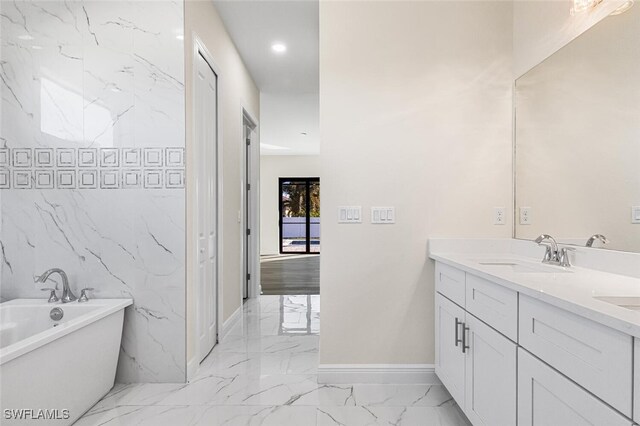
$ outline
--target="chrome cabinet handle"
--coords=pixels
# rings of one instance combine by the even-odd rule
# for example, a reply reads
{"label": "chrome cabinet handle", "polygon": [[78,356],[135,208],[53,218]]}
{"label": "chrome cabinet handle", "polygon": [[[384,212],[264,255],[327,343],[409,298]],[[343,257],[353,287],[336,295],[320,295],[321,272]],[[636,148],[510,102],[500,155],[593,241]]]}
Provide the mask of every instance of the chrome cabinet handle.
{"label": "chrome cabinet handle", "polygon": [[59,301],[59,299],[56,294],[56,290],[53,288],[44,288],[40,290],[43,291],[50,291],[49,300],[48,298],[48,303],[54,303]]}
{"label": "chrome cabinet handle", "polygon": [[463,342],[462,341],[459,337],[459,326],[464,324],[463,322],[459,321],[459,320],[456,316],[455,321],[455,346],[457,347],[459,343]]}
{"label": "chrome cabinet handle", "polygon": [[469,327],[467,327],[465,323],[462,323],[463,327],[462,340],[462,353],[466,353],[466,350],[470,348],[470,347],[467,343],[467,332],[469,331]]}

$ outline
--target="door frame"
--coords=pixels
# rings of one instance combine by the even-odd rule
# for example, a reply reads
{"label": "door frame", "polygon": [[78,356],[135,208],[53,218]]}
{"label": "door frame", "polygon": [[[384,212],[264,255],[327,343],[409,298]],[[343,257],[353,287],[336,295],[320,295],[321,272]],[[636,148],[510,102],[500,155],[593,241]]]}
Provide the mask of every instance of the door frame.
{"label": "door frame", "polygon": [[[310,197],[308,196],[310,184],[315,182],[320,183],[320,177],[278,177],[278,203],[279,219],[278,217],[279,225],[279,254],[317,255],[321,252],[311,252],[311,216],[309,215],[310,211]],[[287,252],[283,251],[283,220],[282,197],[282,184],[286,181],[297,181],[295,180],[305,181],[307,189],[306,209],[307,211],[306,234],[307,237],[306,252]]]}
{"label": "door frame", "polygon": [[[187,220],[191,222],[190,232],[187,236],[187,268],[190,272],[187,282],[190,283],[190,296],[194,299],[195,319],[191,327],[193,332],[192,337],[195,341],[195,347],[191,357],[187,362],[187,382],[195,376],[199,367],[200,346],[199,339],[200,334],[199,307],[199,302],[197,297],[198,257],[197,245],[198,241],[198,211],[197,200],[193,199],[195,192],[195,177],[197,173],[197,153],[194,138],[197,126],[195,110],[196,109],[195,84],[197,77],[197,66],[198,54],[203,57],[216,75],[217,81],[216,99],[217,106],[216,110],[217,130],[216,146],[217,168],[216,172],[217,190],[217,210],[216,214],[217,238],[217,269],[215,286],[216,302],[216,344],[219,338],[223,316],[222,308],[223,292],[222,280],[224,267],[223,254],[223,180],[223,152],[222,145],[223,135],[220,103],[223,79],[221,69],[216,63],[203,41],[194,30],[192,34],[193,45],[192,50],[192,81],[191,106],[192,110],[191,131],[191,141],[190,152],[185,156],[187,160],[187,190],[188,194],[186,198]],[[186,311],[188,315],[190,301],[186,301]],[[191,334],[187,329],[187,335]]]}
{"label": "door frame", "polygon": [[[240,284],[241,292],[240,305],[242,305],[242,295],[247,276],[250,272],[252,278],[249,286],[247,298],[256,298],[261,294],[260,277],[260,254],[259,250],[260,244],[260,156],[259,131],[259,122],[255,117],[246,107],[242,106],[241,111],[242,126],[243,128],[241,164],[241,220],[242,240],[240,254],[241,265]],[[251,144],[247,147],[244,135],[245,122],[252,126],[252,133]],[[247,247],[246,229],[251,229],[251,245]],[[246,218],[247,202],[250,209],[251,223],[247,224]],[[251,184],[251,200],[247,199],[246,184]],[[251,265],[247,264],[246,259],[248,251],[253,255]],[[251,170],[250,183],[246,180],[248,166]],[[247,149],[249,149],[251,164],[247,164]]]}

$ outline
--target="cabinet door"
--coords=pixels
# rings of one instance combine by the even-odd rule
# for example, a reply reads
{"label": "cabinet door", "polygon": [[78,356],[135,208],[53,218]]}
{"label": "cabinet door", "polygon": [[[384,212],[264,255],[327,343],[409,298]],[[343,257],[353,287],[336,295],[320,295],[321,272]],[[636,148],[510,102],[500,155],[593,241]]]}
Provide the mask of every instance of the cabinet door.
{"label": "cabinet door", "polygon": [[436,291],[442,294],[460,306],[465,307],[465,282],[466,276],[465,272],[440,262],[436,262],[435,272],[436,276],[435,285]]}
{"label": "cabinet door", "polygon": [[518,426],[541,426],[558,425],[567,426],[588,425],[629,426],[633,423],[624,417],[591,394],[521,348],[518,348]]}
{"label": "cabinet door", "polygon": [[640,423],[640,338],[634,338],[634,404],[633,411],[635,423],[636,422]]}
{"label": "cabinet door", "polygon": [[465,342],[468,347],[466,351],[466,368],[465,401],[464,411],[473,425],[500,426],[516,425],[517,360],[516,345],[508,339],[467,312]]}
{"label": "cabinet door", "polygon": [[521,346],[600,398],[630,418],[632,414],[632,391],[633,337],[562,309],[521,294],[519,309],[519,342]]}
{"label": "cabinet door", "polygon": [[465,311],[461,308],[440,294],[436,292],[436,302],[435,306],[436,316],[435,320],[436,328],[435,330],[436,334],[436,373],[442,382],[456,401],[460,406],[464,406],[465,364],[465,355],[462,351],[461,341],[462,335],[462,324],[465,319]]}

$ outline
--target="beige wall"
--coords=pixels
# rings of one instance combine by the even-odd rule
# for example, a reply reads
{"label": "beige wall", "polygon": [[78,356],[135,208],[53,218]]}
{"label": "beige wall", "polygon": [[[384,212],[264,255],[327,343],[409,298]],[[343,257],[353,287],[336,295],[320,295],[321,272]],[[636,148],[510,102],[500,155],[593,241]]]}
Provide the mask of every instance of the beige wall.
{"label": "beige wall", "polygon": [[279,250],[279,228],[278,181],[280,177],[320,177],[320,157],[316,155],[300,156],[287,156],[263,155],[260,159],[260,210],[261,254],[277,254]]}
{"label": "beige wall", "polygon": [[569,14],[574,0],[536,0],[534,1],[515,1],[513,14],[514,31],[513,35],[514,73],[516,78],[520,76],[605,17],[622,4],[625,0],[605,0],[594,9],[573,15]]}
{"label": "beige wall", "polygon": [[638,171],[640,156],[640,94],[636,77],[640,75],[640,50],[637,43],[640,30],[640,8],[634,7],[625,13],[603,20],[518,80],[517,84],[516,151],[517,180],[516,193],[517,205],[531,207],[531,225],[517,225],[516,237],[532,239],[544,232],[562,240],[577,239],[582,246],[593,233],[603,233],[610,241],[605,248],[629,251],[640,251],[640,225],[631,223],[631,206],[640,205],[640,175]]}
{"label": "beige wall", "polygon": [[[341,364],[434,363],[434,294],[433,263],[427,259],[427,240],[431,237],[510,237],[511,221],[504,226],[493,225],[493,206],[511,206],[512,3],[496,2],[320,2],[320,100],[322,200],[323,213],[321,274],[322,302],[320,363]],[[338,205],[362,205],[365,222],[357,225],[339,225],[333,219]],[[376,205],[396,206],[396,225],[370,225],[369,208]]]}
{"label": "beige wall", "polygon": [[[219,83],[222,135],[222,153],[224,160],[222,175],[223,182],[222,231],[223,241],[222,264],[223,268],[222,287],[223,299],[221,304],[223,321],[230,317],[240,305],[242,300],[241,283],[241,258],[240,254],[242,237],[238,219],[241,206],[242,153],[244,149],[242,111],[243,107],[259,120],[259,91],[248,72],[211,1],[187,0],[185,4],[185,16],[186,90],[187,98],[186,107],[187,151],[192,145],[192,126],[193,44],[192,33],[196,33],[204,43],[220,70]],[[195,314],[194,283],[188,273],[187,310],[187,360],[193,356],[195,347]],[[194,254],[195,243],[189,240],[187,244],[189,260]],[[188,207],[192,205],[192,193],[188,191]],[[191,221],[187,221],[188,235],[192,235]]]}

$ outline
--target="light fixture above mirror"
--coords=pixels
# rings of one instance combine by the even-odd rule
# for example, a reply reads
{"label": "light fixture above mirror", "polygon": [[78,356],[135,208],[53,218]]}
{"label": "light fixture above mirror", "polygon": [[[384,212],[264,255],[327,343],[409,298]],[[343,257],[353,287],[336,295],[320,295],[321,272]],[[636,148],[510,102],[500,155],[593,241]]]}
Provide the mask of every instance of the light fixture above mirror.
{"label": "light fixture above mirror", "polygon": [[593,8],[603,1],[601,0],[573,0],[573,7],[569,10],[572,16],[576,14],[581,13]]}

